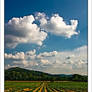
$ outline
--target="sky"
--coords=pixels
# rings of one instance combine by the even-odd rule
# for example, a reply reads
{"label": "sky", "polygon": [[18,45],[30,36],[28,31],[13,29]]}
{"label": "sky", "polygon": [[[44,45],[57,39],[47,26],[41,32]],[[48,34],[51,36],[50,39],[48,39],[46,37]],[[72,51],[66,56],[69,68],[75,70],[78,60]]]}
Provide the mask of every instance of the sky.
{"label": "sky", "polygon": [[28,69],[40,71],[55,74],[76,74],[74,73],[81,74],[87,74],[87,47],[88,41],[87,37],[88,33],[88,17],[87,13],[88,11],[87,0],[10,0],[5,0],[5,69],[13,67],[20,67]]}

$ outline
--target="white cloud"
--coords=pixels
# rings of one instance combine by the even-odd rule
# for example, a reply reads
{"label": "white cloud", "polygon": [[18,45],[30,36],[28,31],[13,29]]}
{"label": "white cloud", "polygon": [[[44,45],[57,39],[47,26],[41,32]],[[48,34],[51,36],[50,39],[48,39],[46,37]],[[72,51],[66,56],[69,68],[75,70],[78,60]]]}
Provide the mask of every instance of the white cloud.
{"label": "white cloud", "polygon": [[18,44],[23,43],[31,43],[36,44],[41,46],[43,41],[46,39],[47,35],[47,33],[43,31],[41,31],[37,24],[33,23],[35,20],[34,16],[32,15],[28,15],[30,16],[25,16],[22,18],[23,17],[17,18],[13,18],[10,20],[9,21],[6,25],[5,23],[5,46],[11,48],[13,48],[17,46]]}
{"label": "white cloud", "polygon": [[65,51],[59,52],[55,51],[49,52],[45,52],[38,54],[36,54],[36,50],[24,52],[19,52],[15,54],[9,54],[5,53],[5,64],[7,68],[9,64],[9,68],[11,65],[11,67],[13,66],[24,67],[28,69],[28,68],[30,69],[43,71],[44,72],[53,73],[57,74],[55,73],[67,73],[69,74],[74,73],[83,74],[87,74],[87,65],[88,61],[87,58],[88,60],[87,55],[87,46],[84,46],[77,48],[71,51]]}
{"label": "white cloud", "polygon": [[6,67],[4,68],[7,68],[7,62],[8,60],[10,64],[8,65],[12,67],[15,66],[24,67],[33,66],[37,65],[37,62],[32,61],[35,60],[36,56],[36,50],[35,49],[32,51],[28,51],[24,53],[25,52],[18,52],[14,54],[8,54],[6,53],[4,54],[5,60],[6,61],[5,64]]}
{"label": "white cloud", "polygon": [[52,33],[52,34],[60,36],[63,36],[67,38],[71,38],[71,36],[76,35],[78,35],[78,31],[77,33],[76,30],[78,24],[78,20],[70,20],[71,24],[67,25],[69,24],[66,24],[66,23],[63,18],[64,17],[60,17],[59,14],[55,14],[49,19],[47,19],[45,14],[41,13],[38,13],[38,20],[39,18],[41,28],[48,32]]}
{"label": "white cloud", "polygon": [[[66,24],[66,23],[63,18],[64,17],[60,17],[59,14],[55,14],[50,18],[45,15],[45,13],[39,13],[41,12],[37,13],[35,17],[32,15],[22,17],[18,18],[15,18],[15,17],[9,20],[8,23],[5,24],[5,47],[10,48],[15,48],[18,44],[25,43],[29,43],[36,44],[40,46],[42,45],[44,40],[46,39],[48,31],[49,32],[53,34],[58,36],[62,36],[67,38],[71,38],[74,35],[78,35],[78,32],[76,31],[78,23],[78,20],[70,20],[70,23],[72,24]],[[36,23],[37,19],[40,23],[41,24]]]}
{"label": "white cloud", "polygon": [[39,20],[40,22],[41,27],[42,25],[47,24],[47,18],[45,14],[46,13],[42,13],[38,12],[36,15],[35,19]]}
{"label": "white cloud", "polygon": [[31,56],[36,54],[36,50],[35,49],[32,51],[27,51],[26,54]]}
{"label": "white cloud", "polygon": [[57,51],[52,51],[54,52],[46,52],[40,53],[37,57],[37,58],[41,58],[54,56],[57,54]]}
{"label": "white cloud", "polygon": [[46,60],[41,59],[42,64],[49,64],[49,62],[50,61]]}
{"label": "white cloud", "polygon": [[5,58],[10,59],[16,59],[23,60],[25,57],[24,52],[19,52],[15,54],[16,55],[10,54],[5,53],[4,57],[5,55]]}

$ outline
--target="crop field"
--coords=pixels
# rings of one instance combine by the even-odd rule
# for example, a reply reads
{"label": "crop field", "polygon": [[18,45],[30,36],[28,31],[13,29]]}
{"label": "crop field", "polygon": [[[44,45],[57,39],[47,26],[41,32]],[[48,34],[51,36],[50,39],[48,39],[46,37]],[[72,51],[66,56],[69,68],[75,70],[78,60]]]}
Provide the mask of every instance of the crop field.
{"label": "crop field", "polygon": [[57,81],[53,82],[48,82],[50,81],[46,82],[47,81],[42,82],[36,81],[37,82],[32,81],[34,82],[30,81],[32,82],[28,81],[5,81],[5,92],[89,92],[87,90],[88,86],[87,88],[88,83],[86,82],[67,82],[69,81],[63,82],[65,81],[61,82],[63,81],[55,82]]}

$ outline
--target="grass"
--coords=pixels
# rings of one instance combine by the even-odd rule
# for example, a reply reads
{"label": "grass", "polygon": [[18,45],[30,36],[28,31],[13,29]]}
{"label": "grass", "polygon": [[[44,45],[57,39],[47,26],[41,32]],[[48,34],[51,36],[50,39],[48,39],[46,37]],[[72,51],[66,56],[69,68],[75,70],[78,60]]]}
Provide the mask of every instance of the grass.
{"label": "grass", "polygon": [[22,90],[19,92],[21,92],[26,89],[28,88],[31,89],[29,90],[34,89],[41,85],[41,82],[30,82],[16,81],[6,81],[5,84],[5,91],[8,92],[7,90],[11,89],[13,90],[9,92],[14,92],[18,90]]}
{"label": "grass", "polygon": [[88,85],[87,87],[88,83],[86,82],[45,82],[47,81],[43,82],[39,82],[41,81],[37,82],[23,81],[5,81],[5,92],[87,92]]}
{"label": "grass", "polygon": [[51,88],[53,88],[61,90],[63,89],[64,90],[72,90],[82,92],[87,92],[88,84],[87,82],[51,82],[47,84],[49,85],[48,86]]}

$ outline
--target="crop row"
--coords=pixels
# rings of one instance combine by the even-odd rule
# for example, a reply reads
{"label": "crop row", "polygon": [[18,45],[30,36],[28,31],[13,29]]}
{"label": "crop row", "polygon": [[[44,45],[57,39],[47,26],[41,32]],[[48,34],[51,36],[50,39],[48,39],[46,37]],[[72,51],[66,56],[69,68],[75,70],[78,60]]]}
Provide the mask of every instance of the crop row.
{"label": "crop row", "polygon": [[7,81],[9,82],[5,82],[5,92],[87,92],[87,82],[45,82],[47,81],[43,82],[21,82]]}

